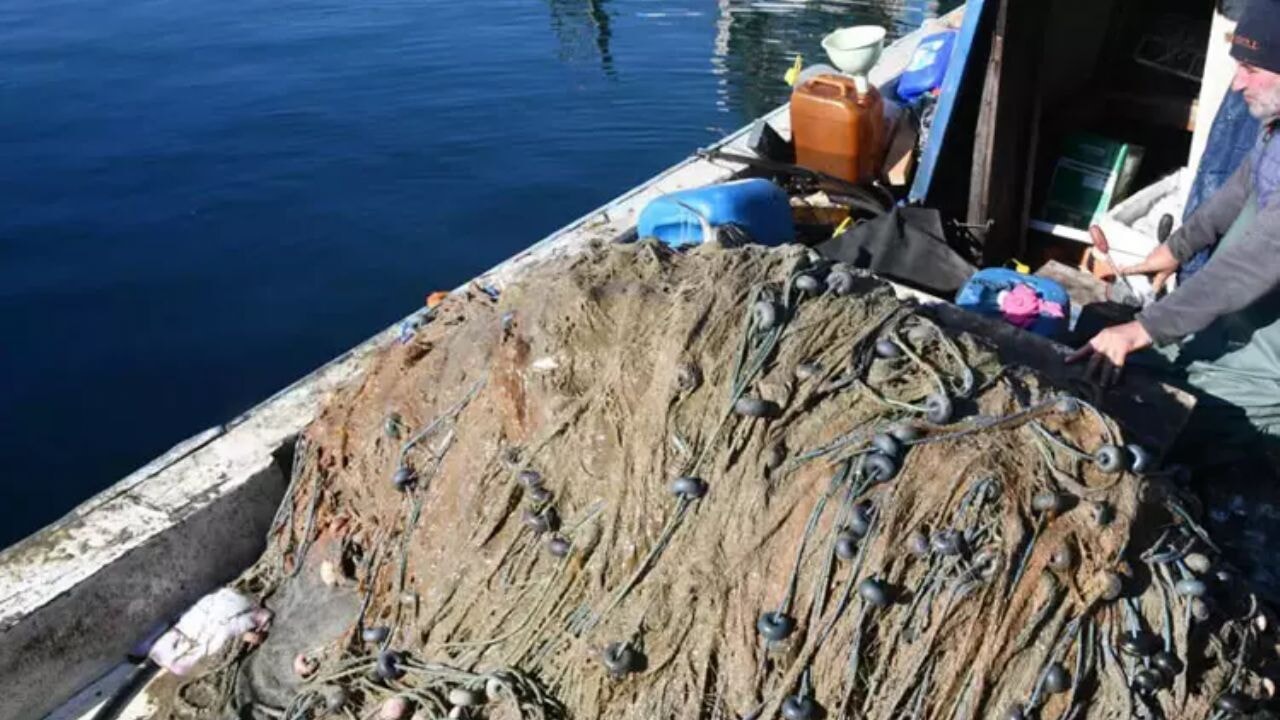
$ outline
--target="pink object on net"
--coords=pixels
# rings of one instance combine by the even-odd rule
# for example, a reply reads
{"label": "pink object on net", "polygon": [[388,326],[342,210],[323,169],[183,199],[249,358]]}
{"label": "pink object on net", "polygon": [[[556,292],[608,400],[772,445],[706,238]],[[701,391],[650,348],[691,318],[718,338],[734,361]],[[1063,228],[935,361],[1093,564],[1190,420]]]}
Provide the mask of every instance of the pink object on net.
{"label": "pink object on net", "polygon": [[1006,321],[1021,328],[1029,328],[1040,315],[1042,303],[1040,299],[1032,288],[1023,284],[1018,284],[1013,289],[1000,293],[998,300],[1001,312]]}

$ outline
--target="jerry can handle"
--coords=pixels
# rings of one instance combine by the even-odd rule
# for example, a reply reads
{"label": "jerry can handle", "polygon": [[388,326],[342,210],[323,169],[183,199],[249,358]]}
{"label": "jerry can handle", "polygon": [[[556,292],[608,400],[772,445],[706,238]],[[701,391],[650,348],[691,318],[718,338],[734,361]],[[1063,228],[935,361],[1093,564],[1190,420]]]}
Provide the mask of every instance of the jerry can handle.
{"label": "jerry can handle", "polygon": [[808,84],[815,85],[823,85],[839,89],[841,97],[848,97],[852,88],[848,85],[826,77],[826,76],[819,75],[808,80]]}

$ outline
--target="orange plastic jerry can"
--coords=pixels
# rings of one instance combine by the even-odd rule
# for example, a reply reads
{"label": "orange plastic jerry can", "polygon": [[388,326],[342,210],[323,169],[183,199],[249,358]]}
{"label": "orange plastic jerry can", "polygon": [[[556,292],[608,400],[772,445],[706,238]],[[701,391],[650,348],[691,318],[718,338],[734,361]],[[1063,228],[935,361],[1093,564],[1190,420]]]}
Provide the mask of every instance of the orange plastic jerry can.
{"label": "orange plastic jerry can", "polygon": [[877,89],[867,83],[865,92],[860,92],[854,78],[838,75],[817,75],[798,85],[793,92],[790,105],[791,127],[795,148],[797,164],[855,183],[872,180],[880,175],[885,137],[884,101]]}

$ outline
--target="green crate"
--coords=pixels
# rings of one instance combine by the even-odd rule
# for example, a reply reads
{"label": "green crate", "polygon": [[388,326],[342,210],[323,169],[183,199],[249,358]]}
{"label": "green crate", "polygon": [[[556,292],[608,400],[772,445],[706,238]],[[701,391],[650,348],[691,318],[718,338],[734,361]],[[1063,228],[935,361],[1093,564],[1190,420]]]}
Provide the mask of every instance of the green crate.
{"label": "green crate", "polygon": [[1055,167],[1042,216],[1049,223],[1086,229],[1127,195],[1140,164],[1143,151],[1142,147],[1086,133],[1077,133],[1068,139]]}

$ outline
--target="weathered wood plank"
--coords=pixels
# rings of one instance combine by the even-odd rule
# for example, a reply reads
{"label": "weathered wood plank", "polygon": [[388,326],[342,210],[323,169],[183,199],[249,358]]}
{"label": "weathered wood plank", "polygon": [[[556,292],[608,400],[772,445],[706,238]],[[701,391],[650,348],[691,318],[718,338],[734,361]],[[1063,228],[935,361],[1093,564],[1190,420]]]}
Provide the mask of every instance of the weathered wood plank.
{"label": "weathered wood plank", "polygon": [[1042,95],[1039,83],[1043,53],[1042,42],[1050,4],[1039,0],[1001,0],[993,34],[975,140],[968,209],[968,222],[975,225],[990,224],[984,238],[984,264],[999,265],[1011,258],[1025,255],[1024,235],[1028,219]]}

